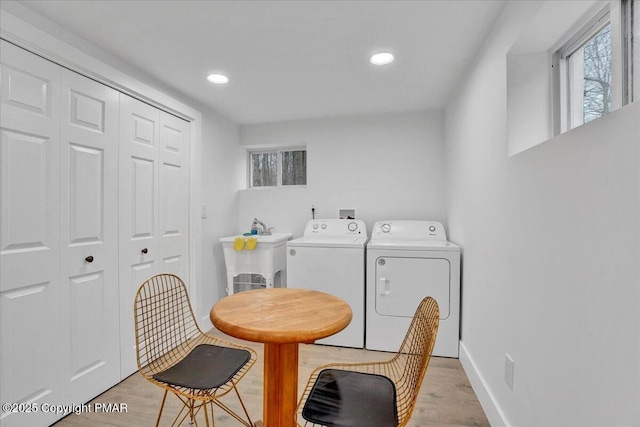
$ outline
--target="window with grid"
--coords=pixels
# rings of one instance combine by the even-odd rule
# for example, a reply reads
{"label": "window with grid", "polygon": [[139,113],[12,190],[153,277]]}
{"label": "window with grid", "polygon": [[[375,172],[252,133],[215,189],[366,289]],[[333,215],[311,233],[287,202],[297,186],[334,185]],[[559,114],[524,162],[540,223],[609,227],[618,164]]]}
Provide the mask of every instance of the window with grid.
{"label": "window with grid", "polygon": [[250,188],[295,186],[305,186],[306,182],[307,158],[305,149],[290,149],[259,151],[255,150],[249,151]]}

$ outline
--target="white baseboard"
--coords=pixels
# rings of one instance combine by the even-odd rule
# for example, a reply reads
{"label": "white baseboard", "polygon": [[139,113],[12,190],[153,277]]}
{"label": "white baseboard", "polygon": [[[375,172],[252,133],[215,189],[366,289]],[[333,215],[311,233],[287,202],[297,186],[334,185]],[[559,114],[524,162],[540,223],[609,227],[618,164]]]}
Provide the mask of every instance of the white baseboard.
{"label": "white baseboard", "polygon": [[459,359],[475,393],[487,417],[489,422],[492,427],[511,427],[506,417],[495,398],[488,387],[485,380],[482,375],[478,370],[471,356],[463,342],[460,342],[460,354]]}
{"label": "white baseboard", "polygon": [[207,315],[202,317],[200,320],[199,325],[202,330],[206,332],[207,331],[214,327],[210,319],[210,317],[208,313],[207,314]]}

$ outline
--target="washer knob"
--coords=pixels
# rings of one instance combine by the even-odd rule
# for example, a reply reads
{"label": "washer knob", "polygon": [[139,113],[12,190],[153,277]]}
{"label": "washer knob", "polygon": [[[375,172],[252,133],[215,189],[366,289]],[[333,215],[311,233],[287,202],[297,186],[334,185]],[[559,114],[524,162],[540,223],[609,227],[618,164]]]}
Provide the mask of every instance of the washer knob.
{"label": "washer knob", "polygon": [[323,230],[327,228],[327,224],[322,224],[321,228],[323,229]]}
{"label": "washer knob", "polygon": [[318,229],[318,224],[316,223],[317,224],[313,224],[313,229]]}
{"label": "washer knob", "polygon": [[429,229],[431,232],[435,232],[436,228],[436,227],[432,225],[432,226],[429,227]]}
{"label": "washer knob", "polygon": [[353,222],[350,222],[348,225],[348,230],[352,232],[356,231],[358,227],[357,223]]}
{"label": "washer knob", "polygon": [[386,223],[381,226],[381,231],[384,233],[389,233],[391,230],[391,225],[387,223]]}

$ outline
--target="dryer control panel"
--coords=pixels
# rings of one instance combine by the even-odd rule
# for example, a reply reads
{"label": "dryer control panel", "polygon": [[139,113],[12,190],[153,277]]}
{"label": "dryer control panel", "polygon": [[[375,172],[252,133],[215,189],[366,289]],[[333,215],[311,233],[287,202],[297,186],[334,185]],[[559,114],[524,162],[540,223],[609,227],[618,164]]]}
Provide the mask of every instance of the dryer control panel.
{"label": "dryer control panel", "polygon": [[379,221],[374,224],[371,236],[372,240],[390,239],[397,240],[413,240],[446,241],[446,234],[443,226],[440,222],[432,221],[421,221],[402,220],[398,221]]}
{"label": "dryer control panel", "polygon": [[364,221],[355,219],[318,219],[314,220],[308,221],[305,227],[304,237],[315,236],[337,237],[352,236],[367,237],[366,226]]}

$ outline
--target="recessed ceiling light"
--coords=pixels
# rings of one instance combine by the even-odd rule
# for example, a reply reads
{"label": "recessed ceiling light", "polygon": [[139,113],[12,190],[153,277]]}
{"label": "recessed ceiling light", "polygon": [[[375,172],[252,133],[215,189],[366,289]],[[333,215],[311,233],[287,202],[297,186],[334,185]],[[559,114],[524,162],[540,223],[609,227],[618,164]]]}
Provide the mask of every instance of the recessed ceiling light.
{"label": "recessed ceiling light", "polygon": [[228,77],[222,74],[211,74],[207,76],[207,80],[215,84],[225,84],[229,82],[229,81]]}
{"label": "recessed ceiling light", "polygon": [[390,63],[394,61],[394,55],[388,52],[382,52],[372,55],[370,58],[370,62],[375,65],[385,65]]}

